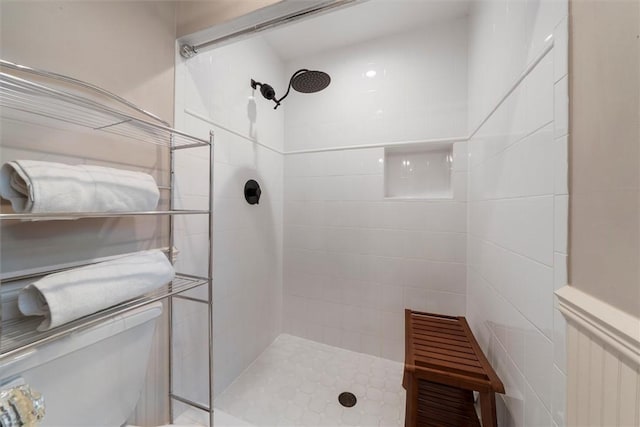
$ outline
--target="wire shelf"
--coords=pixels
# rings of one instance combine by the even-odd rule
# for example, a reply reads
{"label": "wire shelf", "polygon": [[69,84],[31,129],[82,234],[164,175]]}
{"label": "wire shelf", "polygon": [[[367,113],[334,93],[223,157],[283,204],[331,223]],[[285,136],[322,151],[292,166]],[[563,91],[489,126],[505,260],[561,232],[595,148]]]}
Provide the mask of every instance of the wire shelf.
{"label": "wire shelf", "polygon": [[39,117],[44,117],[87,128],[126,137],[135,140],[176,149],[207,146],[211,143],[207,140],[198,138],[163,125],[138,118],[90,99],[62,89],[50,87],[0,71],[0,116],[5,117],[11,117],[13,113],[25,113]]}
{"label": "wire shelf", "polygon": [[[0,322],[0,361],[16,359],[26,355],[40,345],[60,339],[109,319],[159,300],[166,300],[168,324],[169,397],[208,412],[209,422],[213,426],[213,290],[212,286],[213,198],[213,132],[205,140],[171,128],[169,123],[114,93],[88,82],[46,70],[28,67],[0,59],[0,118],[17,125],[32,124],[47,127],[61,127],[79,131],[93,130],[163,147],[169,150],[171,184],[160,188],[169,191],[169,210],[137,212],[81,212],[31,213],[0,213],[0,220],[17,221],[169,215],[169,247],[174,248],[174,215],[208,214],[209,218],[208,233],[208,278],[181,274],[177,275],[172,283],[154,292],[125,302],[45,332],[35,330],[43,318],[31,317],[16,318]],[[206,304],[208,316],[207,328],[208,334],[208,406],[201,405],[173,394],[173,315],[172,302],[175,297]],[[172,199],[175,150],[207,146],[209,161],[208,175],[209,183],[208,210],[175,210]],[[41,271],[17,275],[1,282],[19,281],[41,275]],[[205,299],[184,292],[205,285],[208,293]],[[14,297],[20,283],[10,289]],[[173,420],[173,405],[169,405],[169,416]]]}
{"label": "wire shelf", "polygon": [[42,317],[25,317],[3,321],[1,325],[0,344],[0,360],[12,357],[38,346],[86,328],[121,314],[146,305],[209,283],[209,279],[202,277],[183,274],[177,274],[172,283],[152,292],[104,310],[81,318],[45,332],[39,332],[35,329],[42,321]]}
{"label": "wire shelf", "polygon": [[0,213],[0,221],[7,220],[25,220],[29,221],[60,220],[78,219],[85,218],[105,218],[139,216],[185,215],[209,215],[209,210],[163,210],[159,211],[139,211],[117,212],[64,212],[42,213]]}

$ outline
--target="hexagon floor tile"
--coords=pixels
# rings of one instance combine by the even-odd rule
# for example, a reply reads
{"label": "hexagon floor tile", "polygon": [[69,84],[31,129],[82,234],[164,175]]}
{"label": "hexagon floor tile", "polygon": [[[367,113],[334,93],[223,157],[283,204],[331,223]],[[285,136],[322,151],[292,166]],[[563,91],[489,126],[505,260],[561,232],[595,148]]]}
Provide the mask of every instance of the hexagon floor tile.
{"label": "hexagon floor tile", "polygon": [[[216,399],[215,407],[257,427],[275,426],[316,427],[352,426],[399,427],[404,425],[405,392],[402,386],[403,365],[400,363],[327,345],[284,334],[278,337],[248,369]],[[338,403],[338,394],[348,390],[357,396],[357,405],[347,409]]]}

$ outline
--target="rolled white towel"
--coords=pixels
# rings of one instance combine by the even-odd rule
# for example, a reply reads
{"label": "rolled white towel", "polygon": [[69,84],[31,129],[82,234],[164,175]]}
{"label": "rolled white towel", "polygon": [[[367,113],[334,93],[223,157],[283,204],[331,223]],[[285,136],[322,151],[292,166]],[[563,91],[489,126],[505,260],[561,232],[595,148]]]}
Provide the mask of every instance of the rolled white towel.
{"label": "rolled white towel", "polygon": [[20,213],[27,212],[34,213],[57,212],[98,212],[143,211],[156,209],[159,199],[159,191],[153,177],[145,173],[88,165],[69,165],[57,163],[28,160],[16,160],[5,163],[0,169],[0,196],[10,201],[14,211]]}
{"label": "rolled white towel", "polygon": [[147,293],[171,282],[175,275],[173,267],[164,254],[158,250],[149,250],[121,257],[112,260],[48,275],[21,290],[18,297],[18,307],[23,314],[29,316],[37,315],[46,317],[38,327],[38,331],[44,331]]}

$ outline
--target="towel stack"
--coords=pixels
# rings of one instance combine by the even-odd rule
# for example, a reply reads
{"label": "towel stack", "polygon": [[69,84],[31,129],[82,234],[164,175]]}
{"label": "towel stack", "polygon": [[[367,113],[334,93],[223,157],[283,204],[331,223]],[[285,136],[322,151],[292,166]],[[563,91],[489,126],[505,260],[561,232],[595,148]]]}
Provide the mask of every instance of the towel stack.
{"label": "towel stack", "polygon": [[57,163],[28,160],[16,160],[4,164],[0,170],[0,196],[10,201],[14,211],[20,213],[73,212],[100,212],[145,211],[156,209],[159,198],[159,191],[153,177],[145,173],[88,165],[78,165],[74,166]]}
{"label": "towel stack", "polygon": [[48,275],[24,288],[18,296],[18,307],[23,314],[29,316],[44,316],[44,320],[37,329],[44,331],[150,292],[172,281],[175,275],[173,267],[164,254],[158,250],[151,250],[120,257],[112,260]]}
{"label": "towel stack", "polygon": [[[14,211],[18,213],[47,213],[148,211],[156,209],[159,198],[159,192],[154,178],[148,174],[104,167],[85,165],[74,166],[57,163],[28,160],[16,160],[4,164],[0,169],[0,196],[10,201]],[[152,250],[121,257],[108,261],[49,275],[25,287],[19,294],[18,305],[22,314],[44,316],[44,321],[38,326],[39,331],[47,330],[150,292],[172,281],[175,273],[172,265],[162,251]]]}

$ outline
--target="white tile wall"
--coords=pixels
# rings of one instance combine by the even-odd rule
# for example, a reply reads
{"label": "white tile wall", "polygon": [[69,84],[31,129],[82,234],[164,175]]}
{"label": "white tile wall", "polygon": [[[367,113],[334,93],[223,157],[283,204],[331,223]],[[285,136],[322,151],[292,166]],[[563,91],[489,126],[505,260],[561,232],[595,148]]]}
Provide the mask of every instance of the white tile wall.
{"label": "white tile wall", "polygon": [[[285,157],[284,258],[284,331],[310,339],[358,351],[398,360],[403,358],[404,307],[437,312],[463,314],[465,305],[466,204],[458,199],[431,201],[383,200],[383,148],[365,149],[289,155]],[[458,164],[459,172],[466,177],[466,170]]]}
{"label": "white tile wall", "polygon": [[[482,123],[469,142],[467,315],[474,330],[506,386],[506,394],[499,399],[499,426],[535,426],[564,425],[565,385],[565,322],[554,306],[554,290],[566,284],[567,220],[566,74],[567,70],[566,1],[531,1],[518,2],[475,2],[469,20],[469,125],[472,132]],[[517,85],[513,86],[531,63],[544,52],[550,42],[554,46]]]}
{"label": "white tile wall", "polygon": [[[338,150],[334,147],[461,136],[466,130],[466,19],[458,20],[293,61],[286,66],[290,73],[302,67],[327,71],[334,79],[327,90],[313,95],[294,94],[288,99],[285,121],[285,146],[287,150],[326,149],[330,151],[286,155],[284,201],[284,331],[321,342],[401,361],[404,353],[403,332],[405,307],[443,313],[463,314],[465,306],[466,256],[466,186],[467,152],[466,143],[454,144],[453,197],[448,200],[392,200],[384,198],[384,148]],[[376,71],[375,77],[366,77],[369,70]]]}
{"label": "white tile wall", "polygon": [[[214,382],[216,394],[225,389],[280,333],[282,308],[282,257],[283,157],[279,150],[283,148],[284,108],[274,111],[266,100],[253,96],[250,78],[266,82],[281,88],[285,81],[284,67],[263,40],[255,38],[199,54],[188,62],[178,58],[176,85],[176,126],[206,138],[210,130],[215,131],[214,192],[215,213],[214,218]],[[197,401],[205,401],[207,396],[206,383],[206,312],[186,309],[176,312],[176,349],[181,361],[175,368],[176,390]],[[189,153],[185,150],[178,153],[176,164],[176,203],[178,207],[206,208],[207,182],[201,179],[207,174],[206,152]],[[206,274],[207,248],[206,243],[207,223],[193,216],[177,222],[177,246],[180,250],[179,264],[182,271]],[[249,179],[257,179],[263,191],[260,204],[251,206],[243,198],[244,183]]]}
{"label": "white tile wall", "polygon": [[[312,95],[295,94],[287,99],[285,146],[287,150],[330,149],[325,152],[290,154],[285,157],[284,224],[284,331],[310,339],[395,360],[402,360],[404,353],[403,331],[405,307],[448,314],[463,314],[465,306],[466,218],[466,142],[454,145],[453,197],[448,200],[421,200],[405,201],[384,199],[384,148],[337,150],[332,148],[354,145],[460,136],[466,129],[466,19],[458,20],[293,61],[286,68],[291,72],[303,67],[324,70],[334,77],[328,90]],[[369,70],[376,71],[375,77],[366,77]]]}
{"label": "white tile wall", "polygon": [[[211,127],[216,131],[215,191],[216,390],[223,390],[278,333],[282,315],[282,331],[324,343],[397,360],[403,360],[403,308],[467,315],[480,342],[506,385],[507,393],[497,402],[501,425],[561,425],[564,412],[564,321],[554,306],[553,291],[566,283],[567,138],[566,133],[566,0],[516,2],[474,2],[469,20],[463,19],[292,61],[283,67],[259,37],[199,55],[178,72],[177,123],[185,129],[206,134]],[[469,143],[455,143],[451,200],[385,200],[383,148],[335,149],[353,145],[461,136],[481,125]],[[249,78],[270,82],[280,93],[290,73],[301,67],[328,71],[334,79],[327,90],[311,95],[293,93],[276,112],[262,97],[250,98]],[[193,178],[203,156],[181,159],[178,167],[187,168],[179,193],[181,204],[202,203],[202,188]],[[258,176],[263,181],[264,203],[250,208],[241,197],[243,181]],[[204,264],[202,249],[183,242],[183,261],[195,268]],[[555,45],[498,106],[498,102],[531,62],[551,44]],[[204,233],[205,224],[181,224],[185,234]],[[185,319],[191,340],[204,335]],[[281,150],[327,150],[280,155]]]}
{"label": "white tile wall", "polygon": [[329,87],[321,92],[310,95],[294,93],[287,98],[286,129],[285,147],[289,150],[296,150],[411,140],[466,136],[466,112],[467,92],[466,69],[467,23],[465,18],[430,25],[426,28],[406,32],[290,61],[287,65],[288,75],[301,68],[320,69],[334,77]]}
{"label": "white tile wall", "polygon": [[[472,2],[469,23],[469,70],[468,99],[469,105],[468,116],[470,129],[476,129],[496,105],[499,100],[543,48],[555,38],[555,45],[564,51],[558,54],[558,58],[565,54],[567,45],[566,18],[568,14],[568,2],[564,0],[538,0],[502,1],[486,1]],[[566,56],[564,60],[557,63],[557,75],[563,76],[567,73]]]}

